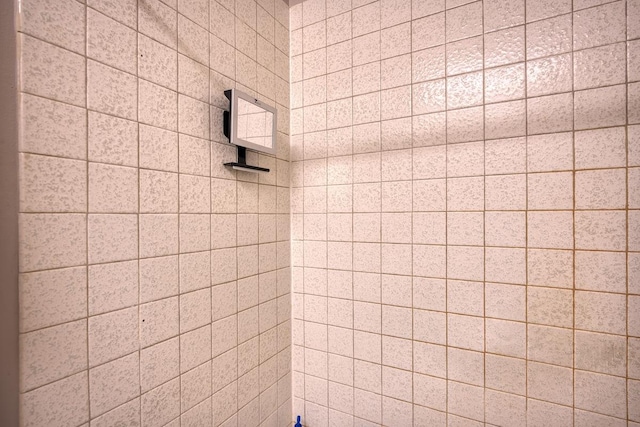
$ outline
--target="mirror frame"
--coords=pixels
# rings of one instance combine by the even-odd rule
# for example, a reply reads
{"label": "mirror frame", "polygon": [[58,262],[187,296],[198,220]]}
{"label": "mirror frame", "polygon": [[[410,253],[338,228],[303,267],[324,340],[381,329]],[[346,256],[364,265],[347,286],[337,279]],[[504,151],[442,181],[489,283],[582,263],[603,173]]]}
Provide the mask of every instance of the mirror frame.
{"label": "mirror frame", "polygon": [[[229,125],[228,134],[229,142],[234,145],[244,147],[256,151],[276,155],[277,121],[277,113],[276,109],[243,92],[236,89],[225,90],[225,96],[229,99],[230,103]],[[237,137],[238,115],[238,99],[242,99],[267,111],[273,113],[272,136],[272,144],[271,148],[256,144]]]}

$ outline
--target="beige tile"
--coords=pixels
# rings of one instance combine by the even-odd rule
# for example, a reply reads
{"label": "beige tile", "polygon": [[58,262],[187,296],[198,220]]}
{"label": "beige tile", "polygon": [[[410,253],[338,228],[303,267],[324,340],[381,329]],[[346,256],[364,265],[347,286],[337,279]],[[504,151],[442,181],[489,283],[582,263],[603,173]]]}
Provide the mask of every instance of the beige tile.
{"label": "beige tile", "polygon": [[84,54],[85,18],[85,11],[82,5],[72,1],[68,0],[63,2],[45,1],[28,1],[21,4],[20,30],[25,33],[50,42],[80,54]]}
{"label": "beige tile", "polygon": [[143,425],[164,425],[180,415],[180,380],[176,378],[142,395],[141,402],[141,417]]}
{"label": "beige tile", "polygon": [[412,21],[412,49],[415,51],[443,44],[445,39],[445,14],[443,13],[436,14]]}
{"label": "beige tile", "polygon": [[[451,43],[447,46],[446,59],[446,67],[447,75],[452,75],[475,71],[482,69],[483,61],[483,39],[479,36]],[[440,47],[424,51],[436,53],[443,51]],[[440,66],[437,62],[434,66]]]}
{"label": "beige tile", "polygon": [[[448,381],[447,404],[448,411],[474,420],[484,419],[484,401],[485,397],[483,388],[456,382]],[[459,420],[461,425],[466,424],[468,421]]]}
{"label": "beige tile", "polygon": [[485,248],[485,280],[489,281],[506,283],[521,284],[526,284],[526,250],[517,248]]}
{"label": "beige tile", "polygon": [[140,399],[136,398],[100,416],[93,419],[92,422],[98,427],[104,427],[119,423],[124,423],[130,420],[139,423],[140,417]]}
{"label": "beige tile", "polygon": [[523,0],[516,0],[504,2],[493,0],[484,5],[484,19],[485,31],[487,31],[519,25],[524,23],[525,15],[525,5]]}
{"label": "beige tile", "polygon": [[626,356],[626,341],[624,337],[605,334],[601,334],[581,331],[575,331],[575,368],[580,369],[614,375],[625,376]]}
{"label": "beige tile", "polygon": [[573,287],[573,253],[569,251],[543,250],[529,249],[527,254],[528,258],[528,279],[530,284],[564,288]]}
{"label": "beige tile", "polygon": [[572,46],[572,17],[569,13],[564,15],[527,24],[526,29],[526,50],[528,59],[533,59],[551,55],[558,54],[570,51]]}
{"label": "beige tile", "polygon": [[142,350],[140,353],[140,386],[143,393],[179,375],[179,343],[178,338],[173,338]]}
{"label": "beige tile", "polygon": [[463,381],[470,384],[480,386],[484,386],[484,356],[482,353],[452,348],[447,348],[447,378],[456,381]]}
{"label": "beige tile", "polygon": [[174,172],[178,172],[178,136],[176,133],[150,126],[141,125],[139,136],[139,149],[140,167]]}
{"label": "beige tile", "polygon": [[168,338],[178,335],[179,325],[179,315],[178,298],[174,297],[146,304],[140,306],[139,324],[140,336],[140,346],[144,348],[162,341]]}
{"label": "beige tile", "polygon": [[138,28],[139,32],[148,36],[174,49],[177,49],[177,15],[176,11],[156,0],[144,0],[138,7]]}
{"label": "beige tile", "polygon": [[575,89],[578,90],[590,88],[624,83],[625,79],[624,71],[625,55],[625,45],[621,43],[580,51],[575,54],[575,62],[574,66],[575,70]]}
{"label": "beige tile", "polygon": [[484,350],[484,332],[483,328],[484,320],[479,317],[466,316],[451,314],[447,316],[447,343],[451,346],[478,351]]}
{"label": "beige tile", "polygon": [[177,254],[179,243],[179,223],[177,214],[171,215],[149,214],[140,216],[140,236],[139,240],[140,252],[140,257],[151,257]]}
{"label": "beige tile", "polygon": [[547,135],[531,136],[527,137],[527,166],[529,172],[534,172],[557,171],[573,169],[574,158],[573,137],[573,133],[556,133]]}
{"label": "beige tile", "polygon": [[35,273],[22,274],[19,279],[20,297],[20,317],[21,331],[25,332],[66,322],[86,316],[86,300],[83,296],[86,288],[86,270],[82,268],[65,269],[46,271]]}
{"label": "beige tile", "polygon": [[468,5],[453,9],[448,10],[446,14],[446,19],[447,23],[446,28],[446,37],[448,41],[452,41],[477,35],[483,32],[482,7],[482,3],[476,2]]}
{"label": "beige tile", "polygon": [[626,329],[626,300],[624,295],[578,291],[575,295],[575,327],[579,329],[616,334],[624,334]]}
{"label": "beige tile", "polygon": [[[573,174],[568,171],[563,173],[530,174],[527,176],[528,202],[528,208],[532,210],[545,210],[572,209],[574,205],[573,196],[573,190],[574,186],[573,179]],[[579,199],[581,195],[577,194],[576,197]]]}
{"label": "beige tile", "polygon": [[139,377],[139,353],[136,352],[122,358],[92,369],[89,372],[90,404],[91,414],[98,415],[114,408],[140,394]]}
{"label": "beige tile", "polygon": [[74,160],[27,154],[21,154],[20,159],[20,210],[24,212],[81,212],[86,211],[86,194],[87,190],[86,177],[86,163]]}
{"label": "beige tile", "polygon": [[20,119],[20,150],[25,152],[81,159],[86,158],[86,143],[87,133],[86,112],[81,108],[26,94],[21,94]]}
{"label": "beige tile", "polygon": [[573,129],[573,98],[572,94],[560,94],[530,99],[527,102],[527,118],[528,134],[534,134],[566,131]]}
{"label": "beige tile", "polygon": [[210,210],[210,179],[207,177],[202,177],[189,175],[181,175],[179,182],[179,196],[180,212],[185,213],[208,213]]}
{"label": "beige tile", "polygon": [[168,89],[162,87],[145,81],[146,80],[139,80],[139,95],[138,104],[139,122],[148,124],[165,129],[176,131],[178,124],[177,94]]}
{"label": "beige tile", "polygon": [[524,287],[520,286],[501,284],[485,283],[485,309],[484,313],[486,316],[510,320],[524,321],[526,316],[526,291]]}
{"label": "beige tile", "polygon": [[569,407],[554,404],[538,400],[528,399],[527,402],[527,424],[538,427],[544,426],[547,422],[551,416],[559,426],[569,426],[573,425],[573,409]]}
{"label": "beige tile", "polygon": [[624,85],[617,85],[608,87],[591,89],[575,92],[575,129],[586,129],[590,128],[621,125],[625,123],[626,93]]}
{"label": "beige tile", "polygon": [[527,62],[527,96],[531,97],[571,91],[573,88],[573,67],[571,54],[565,54]]}
{"label": "beige tile", "polygon": [[210,94],[210,87],[209,70],[205,65],[198,63],[187,57],[179,54],[178,59],[178,91],[181,93],[202,101],[208,101]]}
{"label": "beige tile", "polygon": [[626,281],[625,258],[624,253],[612,252],[580,251],[576,253],[575,269],[576,279],[576,288],[588,290],[624,293]]}
{"label": "beige tile", "polygon": [[133,168],[114,166],[98,163],[89,163],[89,212],[112,213],[136,213],[138,210],[138,171]]}
{"label": "beige tile", "polygon": [[576,132],[575,137],[575,161],[577,169],[608,168],[625,166],[624,130],[621,127]]}
{"label": "beige tile", "polygon": [[180,327],[181,333],[204,325],[211,322],[211,295],[209,289],[205,289],[180,295]]}
{"label": "beige tile", "polygon": [[483,107],[473,107],[459,110],[454,110],[447,112],[447,126],[446,130],[447,134],[447,142],[455,143],[472,141],[481,139],[484,131]]}
{"label": "beige tile", "polygon": [[137,215],[132,214],[112,215],[103,215],[94,214],[89,215],[87,232],[88,242],[88,262],[91,264],[134,259],[138,257],[138,220]]}
{"label": "beige tile", "polygon": [[561,1],[531,1],[527,2],[527,22],[529,22],[541,19],[547,18],[566,13],[571,11],[571,3],[567,0],[563,0]]}
{"label": "beige tile", "polygon": [[524,323],[502,320],[486,319],[486,348],[488,352],[506,356],[524,358],[526,353],[526,328]]}
{"label": "beige tile", "polygon": [[130,353],[138,349],[139,345],[138,336],[138,311],[137,307],[133,307],[126,309],[112,312],[92,317],[89,320],[89,341],[88,345],[89,353],[89,366],[95,366]]}
{"label": "beige tile", "polygon": [[572,327],[573,323],[573,296],[570,291],[550,288],[536,287],[529,287],[527,291],[527,304],[528,308],[527,315],[527,320],[533,323],[562,327]]}
{"label": "beige tile", "polygon": [[23,419],[24,426],[54,425],[61,426],[71,423],[81,425],[89,420],[89,404],[88,373],[85,371],[29,392],[22,397]]}
{"label": "beige tile", "polygon": [[147,170],[143,170],[140,174],[140,193],[141,197],[140,204],[140,211],[146,213],[162,213],[177,212],[178,208],[178,175],[170,173]]}
{"label": "beige tile", "polygon": [[88,0],[88,5],[110,17],[119,21],[130,27],[135,28],[137,23],[137,3],[133,0],[126,0],[121,2],[113,3],[108,0]]}
{"label": "beige tile", "polygon": [[136,70],[136,59],[137,39],[135,31],[102,14],[90,8],[87,11],[87,55],[88,57],[116,68],[133,74]]}
{"label": "beige tile", "polygon": [[565,405],[571,405],[573,401],[574,390],[573,389],[573,370],[567,368],[533,362],[529,362],[527,368],[527,390],[528,396],[535,398]]}
{"label": "beige tile", "polygon": [[624,378],[576,370],[575,375],[575,407],[584,409],[617,417],[624,417],[626,408],[625,401],[626,391]]}
{"label": "beige tile", "polygon": [[140,33],[138,36],[137,46],[138,60],[138,75],[142,78],[170,89],[176,90],[177,84],[178,68],[176,51]]}
{"label": "beige tile", "polygon": [[526,225],[525,227],[526,217],[525,212],[511,212],[489,211],[484,213],[485,229],[484,239],[487,246],[516,247],[524,247],[526,244]]}
{"label": "beige tile", "polygon": [[484,37],[484,63],[486,67],[490,67],[510,64],[524,60],[525,56],[525,26],[510,28],[486,34]]}
{"label": "beige tile", "polygon": [[87,88],[86,77],[86,62],[84,58],[74,53],[25,35],[18,38],[21,52],[20,62],[21,70],[20,87],[22,91],[59,101],[83,107],[86,105],[86,92]]}
{"label": "beige tile", "polygon": [[187,410],[204,400],[208,396],[211,394],[211,362],[207,362],[181,376],[181,406],[182,410]]}
{"label": "beige tile", "polygon": [[507,425],[513,422],[520,425],[526,423],[526,400],[524,397],[516,396],[487,389],[485,397],[485,419],[490,422],[500,425]]}
{"label": "beige tile", "polygon": [[171,256],[169,257],[160,257],[140,260],[139,288],[140,302],[144,303],[176,295],[178,294],[179,283],[178,256]]}
{"label": "beige tile", "polygon": [[489,388],[520,395],[524,395],[526,388],[526,363],[524,359],[519,359],[489,354],[485,355],[485,385]]}
{"label": "beige tile", "polygon": [[203,363],[211,358],[212,344],[212,329],[210,325],[200,328],[180,335],[180,368],[183,373]]}
{"label": "beige tile", "polygon": [[211,248],[210,237],[211,233],[210,226],[210,219],[208,214],[181,214],[179,221],[179,236],[180,252],[190,252],[207,250]]}
{"label": "beige tile", "polygon": [[573,333],[570,329],[556,328],[545,326],[532,325],[530,324],[527,329],[527,357],[531,360],[563,366],[572,367],[573,363],[573,355],[574,349],[572,337]]}
{"label": "beige tile", "polygon": [[[524,210],[526,203],[526,178],[522,173],[517,175],[487,176],[485,180],[484,208],[488,210]],[[474,210],[482,209],[482,205],[478,203]]]}
{"label": "beige tile", "polygon": [[209,3],[205,0],[198,0],[200,1],[188,2],[178,2],[178,11],[194,21],[201,26],[207,28],[209,24]]}
{"label": "beige tile", "polygon": [[23,272],[80,265],[85,264],[87,259],[87,236],[85,231],[87,222],[86,215],[78,214],[21,214],[19,225],[20,229],[19,264],[20,271]]}
{"label": "beige tile", "polygon": [[526,106],[524,101],[511,101],[496,104],[492,104],[485,107],[485,130],[486,138],[508,138],[526,135]]}
{"label": "beige tile", "polygon": [[138,117],[138,111],[137,107],[138,95],[137,78],[131,75],[89,59],[87,66],[87,107],[96,111],[113,115],[135,121]]}
{"label": "beige tile", "polygon": [[94,265],[88,268],[88,307],[90,315],[99,314],[132,306],[138,303],[138,261],[130,261],[114,263]]}
{"label": "beige tile", "polygon": [[573,213],[569,211],[546,211],[542,212],[528,212],[528,246],[533,247],[555,249],[573,249]]}
{"label": "beige tile", "polygon": [[78,321],[36,331],[21,335],[20,342],[22,350],[20,375],[21,391],[27,391],[76,373],[87,368],[87,357],[86,353],[87,339],[87,326],[84,320]]}
{"label": "beige tile", "polygon": [[626,204],[625,183],[626,178],[624,169],[605,169],[607,170],[588,171],[576,172],[576,208],[581,209],[619,209],[624,208]]}
{"label": "beige tile", "polygon": [[626,218],[623,211],[578,211],[575,216],[575,243],[577,249],[612,250],[624,250],[626,239]]}
{"label": "beige tile", "polygon": [[128,166],[138,166],[138,123],[90,111],[88,115],[88,160],[96,162],[107,163]]}
{"label": "beige tile", "polygon": [[575,13],[574,18],[573,43],[574,49],[583,49],[625,40],[625,28],[624,24],[625,16],[625,7],[624,3],[612,3],[581,11]]}

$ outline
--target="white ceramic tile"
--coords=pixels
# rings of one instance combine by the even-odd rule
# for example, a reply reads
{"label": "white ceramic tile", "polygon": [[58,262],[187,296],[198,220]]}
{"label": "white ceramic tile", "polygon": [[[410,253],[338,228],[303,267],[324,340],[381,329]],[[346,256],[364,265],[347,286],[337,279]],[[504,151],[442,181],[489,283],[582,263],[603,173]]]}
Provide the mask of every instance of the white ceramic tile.
{"label": "white ceramic tile", "polygon": [[415,51],[443,44],[445,40],[445,13],[441,13],[412,21],[412,50]]}
{"label": "white ceramic tile", "polygon": [[124,71],[131,73],[135,73],[136,69],[136,64],[135,57],[137,52],[136,45],[137,43],[135,31],[102,14],[91,9],[87,9],[87,56],[91,58]]}
{"label": "white ceramic tile", "polygon": [[625,5],[621,2],[616,2],[576,12],[574,16],[573,45],[575,49],[580,49],[602,45],[624,40],[626,31],[624,23],[625,17]]}
{"label": "white ceramic tile", "polygon": [[20,379],[22,392],[33,389],[87,369],[87,357],[86,353],[87,339],[87,330],[86,321],[81,320],[35,331],[21,335],[20,340],[21,348],[30,348],[29,353],[25,352],[21,357]]}
{"label": "white ceramic tile", "polygon": [[87,196],[86,163],[75,160],[27,154],[21,154],[20,159],[20,210],[24,212],[79,212],[86,211]]}
{"label": "white ceramic tile", "polygon": [[447,10],[446,15],[446,35],[447,41],[453,41],[481,34],[483,30],[483,21],[482,16],[483,4],[480,2],[475,2],[461,7]]}
{"label": "white ceramic tile", "polygon": [[33,153],[82,159],[86,157],[86,149],[87,125],[84,112],[81,108],[22,93],[21,98],[20,145],[21,151]]}
{"label": "white ceramic tile", "polygon": [[89,0],[88,5],[110,17],[119,21],[135,29],[137,22],[137,5],[135,1],[129,0],[119,2],[115,4],[107,0]]}
{"label": "white ceramic tile", "polygon": [[42,2],[34,1],[27,1],[21,5],[21,12],[20,30],[25,33],[50,42],[80,54],[84,54],[85,14],[83,6],[72,1],[57,2],[47,1]]}
{"label": "white ceramic tile", "polygon": [[137,143],[138,135],[138,125],[134,122],[94,112],[89,112],[88,119],[88,159],[91,161],[115,164],[127,166],[138,166],[138,161]]}
{"label": "white ceramic tile", "polygon": [[[137,352],[132,354],[98,367],[89,370],[90,408],[92,414],[98,415],[114,408],[138,395],[140,390],[139,383],[139,355]],[[113,392],[117,389],[117,393]]]}
{"label": "white ceramic tile", "polygon": [[134,76],[94,61],[89,60],[87,66],[87,104],[88,108],[101,112],[132,120],[138,119],[138,89],[136,79]]}
{"label": "white ceramic tile", "polygon": [[571,15],[569,14],[528,24],[526,25],[526,51],[528,59],[533,59],[555,54],[558,54],[570,51],[572,47],[572,24]]}
{"label": "white ceramic tile", "polygon": [[125,355],[134,351],[138,348],[138,312],[137,307],[133,307],[96,316],[89,319],[89,328],[88,333],[89,341],[88,345],[89,353],[89,366],[95,366]]}
{"label": "white ceramic tile", "polygon": [[87,258],[87,236],[85,232],[87,225],[86,215],[76,214],[21,214],[20,223],[19,267],[22,272],[81,265],[85,263]]}
{"label": "white ceramic tile", "polygon": [[[88,267],[88,304],[89,314],[97,314],[119,309],[135,305],[138,300],[138,266],[136,260],[116,263],[95,265]],[[118,280],[113,279],[118,276]]]}
{"label": "white ceramic tile", "polygon": [[20,60],[21,70],[20,89],[25,92],[84,107],[86,103],[86,92],[87,88],[86,77],[86,61],[83,57],[71,52],[28,36],[24,35],[19,38],[21,55]]}
{"label": "white ceramic tile", "polygon": [[64,425],[70,422],[79,425],[89,420],[89,404],[88,373],[84,371],[24,394],[22,403],[24,412],[23,422],[27,426],[35,426],[44,424],[57,425]]}
{"label": "white ceramic tile", "polygon": [[517,62],[524,60],[525,56],[525,26],[514,27],[486,34],[484,37],[484,63],[486,67],[500,66]]}
{"label": "white ceramic tile", "polygon": [[525,0],[513,0],[507,1],[495,0],[491,0],[484,4],[484,21],[485,31],[490,31],[523,24],[525,19]]}

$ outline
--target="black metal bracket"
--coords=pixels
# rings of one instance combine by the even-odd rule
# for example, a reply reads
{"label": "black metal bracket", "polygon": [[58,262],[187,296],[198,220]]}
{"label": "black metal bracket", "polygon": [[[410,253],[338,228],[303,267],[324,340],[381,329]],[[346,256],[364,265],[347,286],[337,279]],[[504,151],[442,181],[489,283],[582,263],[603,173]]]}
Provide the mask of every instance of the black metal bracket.
{"label": "black metal bracket", "polygon": [[238,159],[237,162],[224,163],[224,165],[240,171],[259,173],[269,173],[270,169],[256,166],[248,165],[246,162],[246,147],[236,146],[237,148]]}

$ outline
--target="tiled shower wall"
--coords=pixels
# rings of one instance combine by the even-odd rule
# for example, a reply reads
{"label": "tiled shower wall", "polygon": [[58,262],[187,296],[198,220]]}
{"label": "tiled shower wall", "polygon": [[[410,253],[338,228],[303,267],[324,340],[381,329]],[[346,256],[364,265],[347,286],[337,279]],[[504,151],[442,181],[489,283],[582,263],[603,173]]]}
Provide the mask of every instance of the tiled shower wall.
{"label": "tiled shower wall", "polygon": [[308,0],[291,8],[291,136],[294,414],[300,413],[309,426],[409,426],[640,426],[640,167],[640,1],[585,0],[484,0]]}
{"label": "tiled shower wall", "polygon": [[[288,6],[280,0],[86,0],[21,0],[19,22],[21,136],[20,272],[21,415],[23,426],[226,426],[289,425],[291,411],[290,368],[289,169]],[[240,174],[222,167],[223,161],[235,161],[235,152],[222,133],[222,111],[229,106],[222,90],[234,87],[256,95],[278,109],[278,154],[248,159],[273,170],[267,175]]]}

